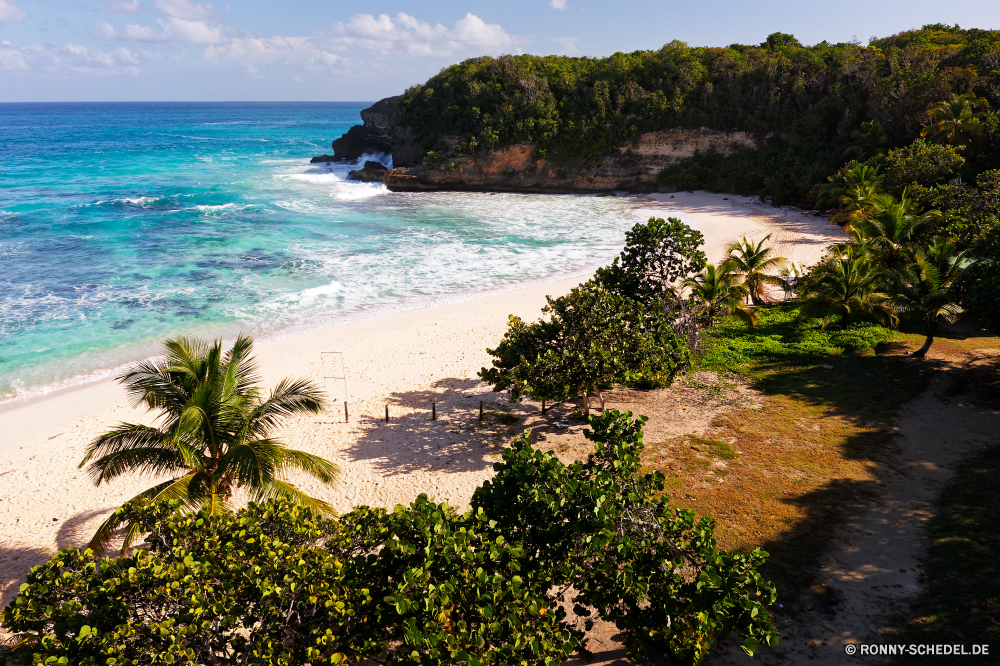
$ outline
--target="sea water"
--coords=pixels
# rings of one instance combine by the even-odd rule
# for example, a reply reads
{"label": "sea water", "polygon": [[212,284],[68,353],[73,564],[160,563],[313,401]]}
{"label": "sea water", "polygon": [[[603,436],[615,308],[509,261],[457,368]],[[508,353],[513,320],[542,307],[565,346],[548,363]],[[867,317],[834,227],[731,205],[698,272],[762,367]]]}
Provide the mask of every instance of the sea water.
{"label": "sea water", "polygon": [[365,103],[126,103],[118,104],[0,104],[0,397],[15,397],[100,375],[136,358],[154,354],[164,339],[178,335],[231,337],[241,331],[265,338],[580,274],[607,262],[617,253],[642,201],[634,197],[463,193],[391,193],[382,185],[347,181],[348,165],[310,164],[311,156],[330,151],[329,142],[358,122]]}

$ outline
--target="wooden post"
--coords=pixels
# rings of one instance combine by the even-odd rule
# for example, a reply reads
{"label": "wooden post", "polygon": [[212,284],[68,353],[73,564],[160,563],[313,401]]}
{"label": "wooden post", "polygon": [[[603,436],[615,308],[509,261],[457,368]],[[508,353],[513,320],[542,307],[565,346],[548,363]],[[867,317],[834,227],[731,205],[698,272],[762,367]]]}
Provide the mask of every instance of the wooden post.
{"label": "wooden post", "polygon": [[388,422],[389,420],[389,411],[388,404],[386,404],[385,407],[385,421]]}
{"label": "wooden post", "polygon": [[481,399],[479,409],[479,421],[482,422],[483,420],[483,402]]}
{"label": "wooden post", "polygon": [[345,421],[345,423],[349,422],[349,419],[348,404],[346,400],[344,403]]}
{"label": "wooden post", "polygon": [[541,413],[544,415],[546,411],[546,401],[544,400],[543,399],[541,409]]}
{"label": "wooden post", "polygon": [[436,421],[436,403],[432,402],[432,421]]}

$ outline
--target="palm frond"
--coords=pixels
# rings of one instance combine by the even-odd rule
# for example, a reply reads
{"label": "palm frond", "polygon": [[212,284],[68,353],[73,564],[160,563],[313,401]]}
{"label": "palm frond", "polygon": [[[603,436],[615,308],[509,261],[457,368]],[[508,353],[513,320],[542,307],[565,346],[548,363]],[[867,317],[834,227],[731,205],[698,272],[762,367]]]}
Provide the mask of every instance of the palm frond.
{"label": "palm frond", "polygon": [[275,480],[251,494],[253,501],[262,502],[271,499],[285,499],[310,509],[320,514],[329,516],[336,515],[336,510],[326,502],[309,496],[288,483],[280,480]]}

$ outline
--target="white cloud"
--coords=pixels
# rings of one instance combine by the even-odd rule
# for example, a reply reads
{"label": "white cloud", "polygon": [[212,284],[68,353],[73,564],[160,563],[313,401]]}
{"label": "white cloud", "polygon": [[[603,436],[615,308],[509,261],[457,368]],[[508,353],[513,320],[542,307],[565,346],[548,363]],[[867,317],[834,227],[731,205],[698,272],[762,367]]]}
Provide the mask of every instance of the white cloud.
{"label": "white cloud", "polygon": [[203,54],[207,60],[229,61],[243,65],[251,74],[258,75],[260,66],[281,65],[293,65],[312,73],[329,72],[334,65],[343,65],[347,60],[343,56],[318,47],[310,37],[277,36],[266,38],[234,38],[223,46],[209,46]]}
{"label": "white cloud", "polygon": [[219,44],[227,41],[218,27],[202,21],[192,21],[172,17],[163,19],[157,21],[162,33],[149,25],[127,24],[120,32],[107,22],[103,22],[92,26],[96,35],[107,40],[150,42],[171,42],[202,45]]}
{"label": "white cloud", "polygon": [[154,6],[169,17],[191,21],[205,20],[213,18],[212,5],[206,5],[193,3],[189,0],[155,0]]}
{"label": "white cloud", "polygon": [[551,6],[556,9],[562,10],[567,8],[567,0],[551,0]]}
{"label": "white cloud", "polygon": [[385,13],[377,18],[369,14],[357,14],[346,23],[338,23],[335,27],[339,35],[334,41],[333,49],[361,49],[386,53],[393,52],[403,52],[409,55],[449,55],[455,51],[473,48],[488,52],[494,52],[515,46],[516,40],[498,24],[488,24],[476,15],[469,13],[450,29],[440,23],[432,25],[400,11],[394,19]]}
{"label": "white cloud", "polygon": [[0,46],[0,71],[20,71],[27,70],[28,66],[24,55],[19,51],[12,48],[10,42],[4,41]]}
{"label": "white cloud", "polygon": [[20,22],[25,20],[29,16],[20,7],[11,0],[0,0],[0,22]]}
{"label": "white cloud", "polygon": [[144,7],[139,0],[105,0],[104,5],[104,11],[111,13],[134,14],[144,11]]}
{"label": "white cloud", "polygon": [[563,47],[560,53],[562,55],[572,55],[578,52],[577,45],[578,38],[562,37],[553,37],[549,40],[559,44]]}
{"label": "white cloud", "polygon": [[180,18],[171,17],[165,20],[158,20],[158,24],[163,28],[164,33],[169,41],[196,44],[218,44],[226,41],[219,28],[202,21],[185,20]]}

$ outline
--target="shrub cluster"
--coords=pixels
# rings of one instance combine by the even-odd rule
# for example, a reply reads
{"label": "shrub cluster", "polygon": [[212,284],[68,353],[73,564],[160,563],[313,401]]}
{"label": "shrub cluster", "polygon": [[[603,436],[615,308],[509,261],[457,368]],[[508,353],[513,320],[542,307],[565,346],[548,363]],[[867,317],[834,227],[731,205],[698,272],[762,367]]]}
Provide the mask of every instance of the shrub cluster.
{"label": "shrub cluster", "polygon": [[119,510],[122,519],[142,524],[149,545],[123,557],[98,560],[91,550],[65,549],[30,573],[17,598],[3,612],[3,625],[17,635],[24,664],[323,664],[377,662],[401,664],[559,664],[576,650],[587,655],[583,633],[594,611],[619,626],[631,656],[668,653],[683,663],[698,663],[712,643],[738,631],[747,653],[778,641],[766,607],[775,601],[775,590],[757,572],[767,553],[731,554],[717,549],[711,519],[694,520],[693,512],[669,507],[663,494],[664,476],[640,471],[643,417],[610,411],[590,421],[595,449],[587,461],[564,465],[554,455],[535,449],[527,435],[516,441],[495,466],[497,476],[476,491],[469,511],[461,514],[422,495],[409,506],[388,511],[362,507],[336,519],[323,518],[300,506],[276,499],[232,514],[178,513],[175,505],[136,501]]}

